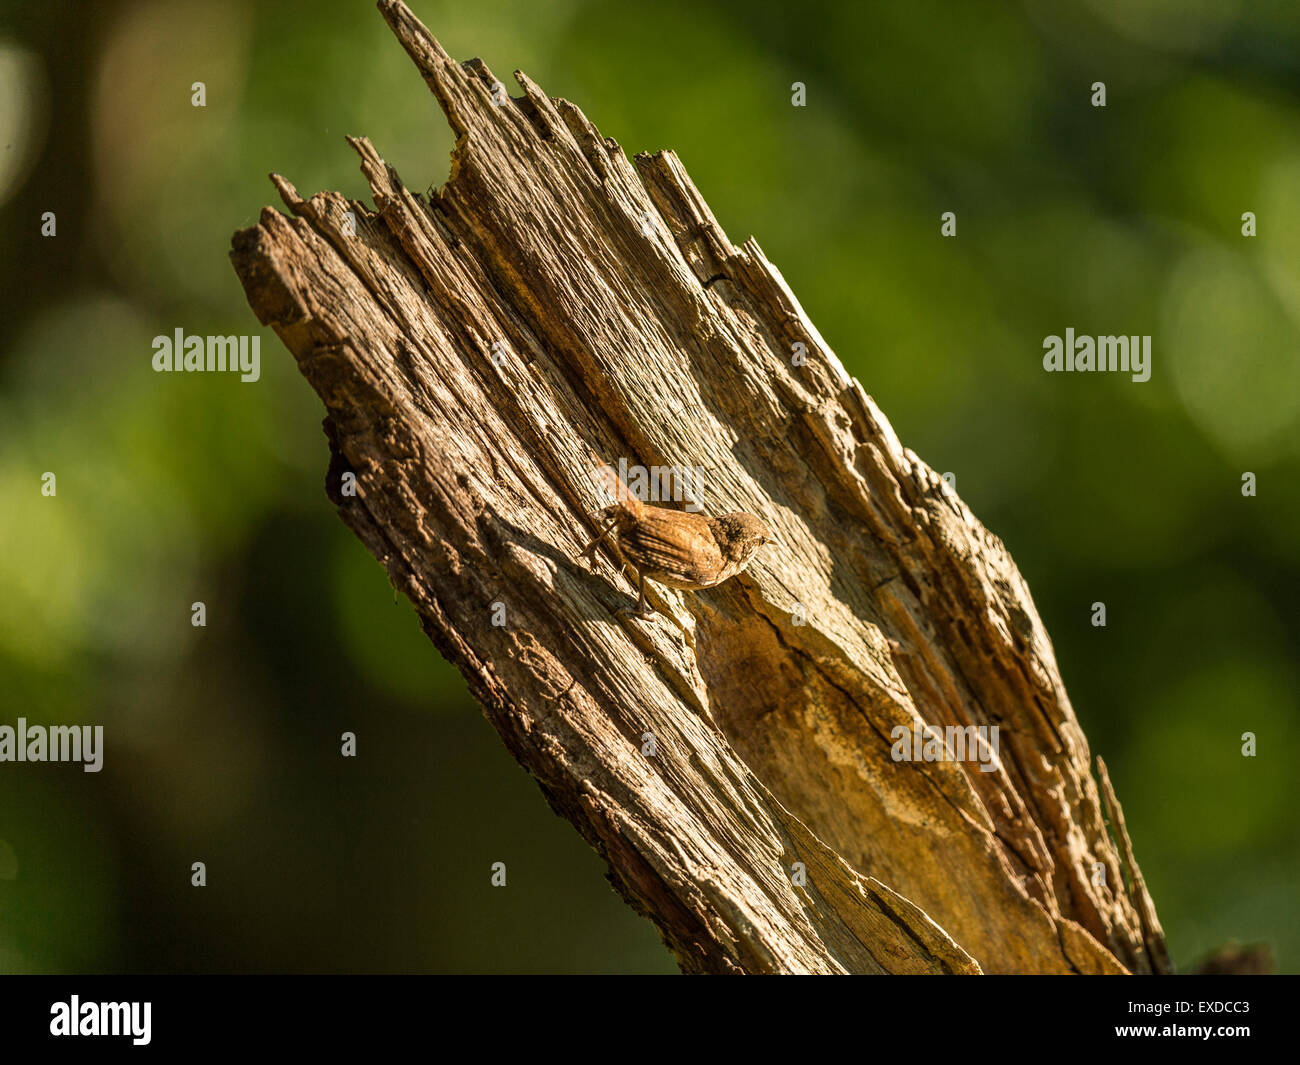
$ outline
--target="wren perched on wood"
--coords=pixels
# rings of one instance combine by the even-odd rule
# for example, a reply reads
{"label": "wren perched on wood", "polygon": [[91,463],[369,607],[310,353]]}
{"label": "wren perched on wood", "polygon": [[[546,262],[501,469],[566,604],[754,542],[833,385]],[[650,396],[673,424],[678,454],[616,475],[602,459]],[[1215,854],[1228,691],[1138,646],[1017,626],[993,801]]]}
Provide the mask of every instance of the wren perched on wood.
{"label": "wren perched on wood", "polygon": [[601,511],[602,531],[577,557],[593,558],[598,547],[612,532],[622,554],[638,573],[639,598],[634,614],[645,618],[655,612],[645,599],[645,582],[647,578],[677,589],[697,590],[715,586],[743,571],[760,546],[776,542],[761,519],[742,511],[715,517],[647,505],[625,490],[620,500]]}

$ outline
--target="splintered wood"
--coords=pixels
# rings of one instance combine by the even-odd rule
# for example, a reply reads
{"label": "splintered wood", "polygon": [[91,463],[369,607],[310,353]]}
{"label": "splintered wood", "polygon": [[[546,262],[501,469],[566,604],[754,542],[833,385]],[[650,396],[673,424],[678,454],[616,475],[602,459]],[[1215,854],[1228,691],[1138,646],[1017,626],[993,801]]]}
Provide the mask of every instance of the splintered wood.
{"label": "splintered wood", "polygon": [[[455,63],[401,2],[379,6],[457,133],[451,179],[431,200],[409,191],[366,139],[353,140],[377,210],[327,191],[304,200],[285,178],[273,178],[291,217],[266,208],[257,226],[235,234],[232,260],[258,319],[274,328],[325,405],[332,458],[327,487],[342,516],[416,607],[431,641],[459,668],[512,753],[536,778],[548,800],[608,860],[612,882],[634,908],[652,918],[685,971],[917,973],[1165,971],[1162,933],[1131,853],[1112,842],[1080,729],[1028,590],[1004,548],[930,468],[901,444],[875,402],[849,377],[754,239],[733,245],[671,151],[628,158],[577,109],[515,72],[523,97],[511,100],[482,62]],[[602,463],[704,471],[695,491],[705,512],[757,514],[775,536],[740,576],[703,593],[646,585],[659,614],[647,621],[620,613],[635,602],[635,580],[607,558],[594,571],[574,556],[600,531],[593,517],[610,500],[593,472]],[[965,758],[944,757],[956,735],[970,738]],[[345,471],[356,474],[356,496],[338,490]]]}

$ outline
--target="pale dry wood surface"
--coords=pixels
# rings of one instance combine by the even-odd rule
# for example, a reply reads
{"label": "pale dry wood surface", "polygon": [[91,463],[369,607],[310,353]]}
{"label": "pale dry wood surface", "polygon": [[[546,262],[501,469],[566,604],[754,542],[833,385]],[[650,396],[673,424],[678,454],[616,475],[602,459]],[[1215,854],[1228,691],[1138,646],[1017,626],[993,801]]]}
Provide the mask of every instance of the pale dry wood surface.
{"label": "pale dry wood surface", "polygon": [[[671,151],[628,158],[569,102],[551,98],[519,71],[520,98],[507,99],[480,60],[457,64],[400,1],[379,7],[442,107],[457,137],[450,180],[430,198],[411,193],[365,138],[353,139],[377,209],[326,191],[304,200],[286,179],[273,177],[291,218],[267,207],[258,226],[235,234],[232,259],[258,319],[274,328],[325,405],[332,461],[326,484],[343,517],[415,606],[432,641],[461,671],[514,756],[535,776],[549,801],[608,861],[614,886],[653,920],[685,971],[919,973],[1168,971],[1162,935],[1126,836],[1109,836],[1088,750],[1027,587],[1001,544],[929,467],[900,443],[880,409],[843,368],[754,239],[733,246]],[[602,504],[595,462],[703,467],[705,511],[757,513],[778,537],[738,579],[697,594],[647,586],[661,614],[647,621],[621,616],[636,588],[607,553],[594,571],[573,558],[597,530],[593,516]],[[1001,726],[1001,766],[987,774],[970,762],[894,762],[891,729],[923,724]],[[355,472],[359,495],[339,494],[343,472]],[[506,625],[492,625],[493,603],[504,604]],[[791,364],[796,342],[806,346],[806,365]]]}

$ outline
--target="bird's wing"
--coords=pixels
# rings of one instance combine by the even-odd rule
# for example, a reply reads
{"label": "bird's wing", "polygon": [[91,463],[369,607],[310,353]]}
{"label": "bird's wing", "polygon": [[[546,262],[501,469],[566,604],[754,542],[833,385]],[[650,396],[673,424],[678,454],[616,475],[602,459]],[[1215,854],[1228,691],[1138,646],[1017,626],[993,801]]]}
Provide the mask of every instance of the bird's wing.
{"label": "bird's wing", "polygon": [[715,583],[722,570],[724,559],[706,519],[701,515],[646,506],[637,522],[619,535],[619,543],[631,563],[651,577],[670,577],[677,583],[705,586]]}

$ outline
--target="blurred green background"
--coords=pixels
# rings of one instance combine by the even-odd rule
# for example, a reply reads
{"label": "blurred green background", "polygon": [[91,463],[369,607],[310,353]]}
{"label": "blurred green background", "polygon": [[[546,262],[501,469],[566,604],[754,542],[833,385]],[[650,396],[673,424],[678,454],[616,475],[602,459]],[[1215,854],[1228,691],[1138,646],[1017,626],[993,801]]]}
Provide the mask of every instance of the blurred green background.
{"label": "blurred green background", "polygon": [[[604,865],[547,806],[325,497],[322,408],[271,331],[262,331],[262,381],[152,373],[153,335],[250,333],[257,326],[227,259],[230,236],[276,199],[265,174],[282,171],[305,195],[328,187],[370,201],[345,134],[367,134],[413,189],[445,181],[452,136],[428,92],[369,0],[60,2],[0,6],[0,652],[0,722],[103,723],[105,769],[0,763],[0,971],[675,971],[651,924],[628,909],[603,880]],[[525,2],[412,3],[454,57],[481,56],[504,81],[515,66],[573,102],[628,152],[674,147],[734,241],[755,234],[833,347],[915,451],[942,473],[1009,547],[1034,593],[1092,750],[1107,759],[1176,963],[1185,968],[1225,940],[1269,941],[1282,971],[1300,970],[1300,829],[1296,815],[1300,634],[1300,8],[1290,0],[1043,0],[1029,3]],[[1069,326],[1081,334],[1153,334],[1153,378],[1043,373],[1042,339]],[[341,731],[358,733],[359,758],[339,757]],[[957,212],[958,237],[939,237],[942,211]],[[190,864],[207,862],[208,888],[190,887]],[[508,866],[508,888],[489,886],[490,863]],[[190,603],[207,603],[208,627],[190,626]],[[1242,211],[1257,213],[1259,237],[1241,236]],[[1108,107],[1090,106],[1092,82],[1106,82]],[[1090,625],[1092,602],[1107,603],[1108,627]],[[1258,497],[1241,496],[1242,472],[1258,475]],[[42,472],[57,473],[57,497],[40,495]],[[807,107],[791,107],[792,82],[807,84]],[[1258,756],[1240,756],[1244,731],[1258,735]],[[191,107],[192,82],[206,83],[207,107]],[[57,213],[57,236],[40,236],[44,211]]]}

